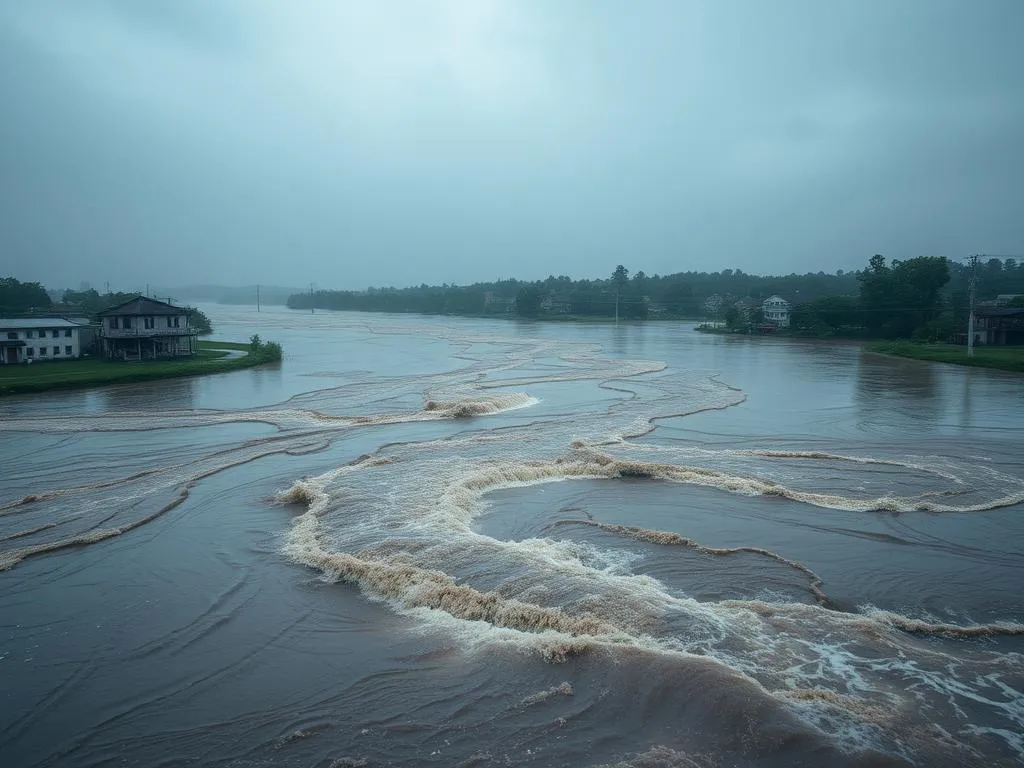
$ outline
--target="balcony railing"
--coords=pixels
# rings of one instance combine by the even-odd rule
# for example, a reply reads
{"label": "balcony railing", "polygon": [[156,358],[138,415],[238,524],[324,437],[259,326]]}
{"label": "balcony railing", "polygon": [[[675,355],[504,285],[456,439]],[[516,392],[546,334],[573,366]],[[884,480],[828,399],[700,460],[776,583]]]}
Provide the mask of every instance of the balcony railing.
{"label": "balcony railing", "polygon": [[103,327],[101,330],[101,336],[108,338],[144,338],[174,336],[193,336],[198,335],[198,330],[189,327],[181,328],[167,328],[163,327],[149,328],[120,328],[114,329]]}

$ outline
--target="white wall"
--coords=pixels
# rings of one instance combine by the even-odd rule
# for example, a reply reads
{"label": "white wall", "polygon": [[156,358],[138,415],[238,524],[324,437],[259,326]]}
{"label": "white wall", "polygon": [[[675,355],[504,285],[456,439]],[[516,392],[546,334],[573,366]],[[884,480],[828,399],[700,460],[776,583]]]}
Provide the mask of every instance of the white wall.
{"label": "white wall", "polygon": [[[45,360],[77,358],[81,356],[80,328],[25,328],[14,331],[0,331],[7,339],[7,333],[16,332],[18,339],[26,341],[21,353],[21,359]],[[40,347],[46,347],[46,356],[40,355]],[[59,347],[59,354],[54,355],[54,347]],[[67,354],[65,349],[71,346],[71,354]],[[67,330],[72,334],[69,338],[66,334]],[[54,332],[58,334],[57,338],[52,337]],[[39,335],[45,331],[44,339]],[[29,356],[30,348],[34,353]]]}

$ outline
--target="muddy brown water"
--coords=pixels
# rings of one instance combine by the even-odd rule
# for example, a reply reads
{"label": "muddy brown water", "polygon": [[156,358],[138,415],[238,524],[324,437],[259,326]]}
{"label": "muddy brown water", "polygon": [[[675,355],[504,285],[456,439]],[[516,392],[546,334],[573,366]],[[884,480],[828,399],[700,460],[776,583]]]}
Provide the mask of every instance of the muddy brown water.
{"label": "muddy brown water", "polygon": [[1024,377],[881,357],[850,344],[707,336],[675,323],[578,325],[210,307],[219,337],[236,341],[256,332],[285,346],[281,365],[223,375],[3,399],[0,406],[0,751],[4,766],[99,765],[469,765],[1014,765],[1024,755]]}

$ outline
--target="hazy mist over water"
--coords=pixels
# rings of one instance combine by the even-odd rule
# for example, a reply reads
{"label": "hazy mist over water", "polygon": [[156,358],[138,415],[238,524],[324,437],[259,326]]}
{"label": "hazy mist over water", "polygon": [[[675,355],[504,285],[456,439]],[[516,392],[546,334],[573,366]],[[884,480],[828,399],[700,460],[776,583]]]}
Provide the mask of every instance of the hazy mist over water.
{"label": "hazy mist over water", "polygon": [[1021,424],[1019,376],[880,357],[852,345],[700,335],[684,324],[562,324],[207,307],[222,338],[256,331],[287,349],[281,365],[223,375],[6,399],[0,403],[0,582],[1,752],[12,765],[150,764],[259,765],[592,765],[627,760],[636,765],[1010,765],[1024,757],[1024,608],[1020,596],[1024,464],[1015,446]]}
{"label": "hazy mist over water", "polygon": [[1024,253],[1019,181],[1024,174],[1024,100],[1020,96],[1024,7],[1016,0],[993,0],[980,4],[927,0],[824,3],[806,0],[772,2],[471,0],[276,3],[265,0],[139,2],[35,0],[0,5],[0,247],[5,271],[55,287],[76,287],[81,280],[122,290],[201,283],[349,288],[519,278],[606,276],[619,262],[648,274],[731,268],[771,274],[859,268],[873,252],[897,258]]}

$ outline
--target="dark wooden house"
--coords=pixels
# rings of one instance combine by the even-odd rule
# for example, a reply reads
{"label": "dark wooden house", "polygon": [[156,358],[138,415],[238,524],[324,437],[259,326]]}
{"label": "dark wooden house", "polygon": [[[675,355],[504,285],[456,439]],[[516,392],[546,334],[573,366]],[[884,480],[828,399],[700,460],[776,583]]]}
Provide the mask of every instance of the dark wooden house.
{"label": "dark wooden house", "polygon": [[141,296],[100,312],[100,336],[103,352],[107,358],[119,360],[141,360],[192,356],[196,353],[198,332],[190,327],[187,309],[161,301]]}
{"label": "dark wooden house", "polygon": [[976,325],[975,332],[977,341],[983,344],[992,345],[1024,345],[1024,307],[994,307],[975,310]]}

